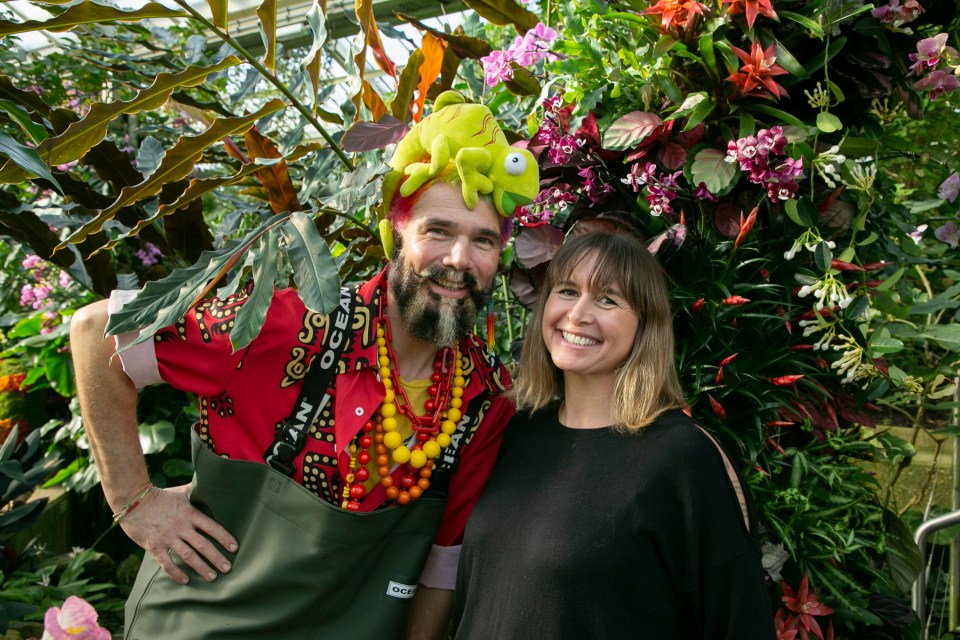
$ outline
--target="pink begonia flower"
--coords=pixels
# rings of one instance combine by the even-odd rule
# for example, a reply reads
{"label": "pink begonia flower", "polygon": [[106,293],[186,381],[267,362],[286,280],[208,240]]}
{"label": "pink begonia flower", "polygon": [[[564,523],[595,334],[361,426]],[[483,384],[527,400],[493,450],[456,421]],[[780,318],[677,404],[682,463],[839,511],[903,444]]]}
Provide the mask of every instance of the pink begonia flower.
{"label": "pink begonia flower", "polygon": [[95,609],[83,599],[76,596],[69,596],[61,608],[55,607],[48,609],[44,617],[44,632],[41,640],[111,640],[111,633],[97,624],[98,615]]}
{"label": "pink begonia flower", "polygon": [[23,268],[28,270],[35,268],[42,263],[42,259],[35,255],[28,255],[21,263]]}
{"label": "pink begonia flower", "polygon": [[914,88],[920,90],[930,90],[929,96],[931,100],[935,100],[944,93],[960,89],[960,80],[951,72],[944,70],[935,70],[926,77],[913,84]]}
{"label": "pink begonia flower", "polygon": [[957,224],[951,221],[936,229],[934,233],[937,238],[938,239],[954,248],[960,247],[960,230],[957,225]]}
{"label": "pink begonia flower", "polygon": [[955,201],[960,193],[960,176],[955,170],[941,184],[938,191],[938,197],[951,203]]}

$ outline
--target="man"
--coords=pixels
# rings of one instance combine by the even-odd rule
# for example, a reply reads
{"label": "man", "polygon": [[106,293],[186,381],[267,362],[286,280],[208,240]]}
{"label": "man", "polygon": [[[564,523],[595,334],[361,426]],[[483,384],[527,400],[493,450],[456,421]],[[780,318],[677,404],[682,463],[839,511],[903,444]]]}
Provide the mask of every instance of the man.
{"label": "man", "polygon": [[[508,382],[504,368],[469,329],[490,297],[508,221],[497,214],[512,214],[476,195],[505,193],[485,163],[461,167],[459,160],[435,163],[416,190],[402,189],[405,167],[394,162],[394,180],[387,194],[390,223],[398,244],[394,262],[373,280],[343,289],[340,308],[328,317],[309,312],[292,290],[275,292],[262,332],[248,348],[232,354],[229,337],[233,317],[246,295],[202,302],[175,324],[114,358],[115,342],[103,335],[109,312],[123,302],[119,295],[80,310],[70,325],[81,408],[106,497],[125,533],[148,552],[126,610],[126,638],[392,638],[438,638],[445,636],[462,530],[492,467],[504,425],[513,407],[499,394]],[[201,418],[193,432],[196,473],[193,485],[160,490],[151,486],[137,435],[136,387],[163,381],[199,395]],[[510,185],[506,202],[531,200],[537,192],[534,180]],[[120,336],[121,347],[133,338]]]}

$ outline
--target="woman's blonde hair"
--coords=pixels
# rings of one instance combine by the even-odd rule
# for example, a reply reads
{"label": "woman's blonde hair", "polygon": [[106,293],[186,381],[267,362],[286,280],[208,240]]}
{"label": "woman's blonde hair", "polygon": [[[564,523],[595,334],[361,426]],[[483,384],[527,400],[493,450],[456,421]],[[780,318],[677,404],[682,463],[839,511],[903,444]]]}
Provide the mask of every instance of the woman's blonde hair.
{"label": "woman's blonde hair", "polygon": [[586,234],[567,240],[551,261],[527,330],[521,357],[521,369],[512,394],[519,409],[536,411],[564,398],[563,372],[555,366],[544,340],[542,321],[547,300],[556,283],[565,281],[590,256],[596,259],[588,281],[591,291],[601,292],[614,288],[619,290],[638,317],[638,327],[631,353],[617,371],[613,399],[613,417],[615,426],[628,430],[644,428],[665,410],[686,406],[675,367],[673,321],[667,285],[657,262],[638,238],[632,235],[599,232]]}

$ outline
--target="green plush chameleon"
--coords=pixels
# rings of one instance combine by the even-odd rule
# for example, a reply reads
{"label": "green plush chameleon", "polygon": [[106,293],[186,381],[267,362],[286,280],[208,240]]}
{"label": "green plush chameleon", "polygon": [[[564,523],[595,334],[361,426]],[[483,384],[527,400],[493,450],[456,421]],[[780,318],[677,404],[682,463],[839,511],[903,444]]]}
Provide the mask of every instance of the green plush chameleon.
{"label": "green plush chameleon", "polygon": [[408,196],[432,179],[460,184],[465,204],[472,209],[478,204],[478,194],[490,195],[499,214],[506,217],[512,215],[517,207],[532,202],[539,190],[539,174],[536,160],[528,150],[510,146],[489,108],[481,104],[466,103],[462,95],[455,91],[446,91],[437,96],[433,113],[414,126],[399,143],[389,164],[392,169],[384,178],[384,204],[388,208],[398,186],[401,195]]}

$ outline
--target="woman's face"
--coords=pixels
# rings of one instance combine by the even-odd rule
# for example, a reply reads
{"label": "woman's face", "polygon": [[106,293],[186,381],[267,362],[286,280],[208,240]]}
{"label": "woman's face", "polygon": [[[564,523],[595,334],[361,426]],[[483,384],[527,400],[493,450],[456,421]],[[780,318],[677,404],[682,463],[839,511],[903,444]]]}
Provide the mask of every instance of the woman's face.
{"label": "woman's face", "polygon": [[602,291],[590,290],[590,280],[596,264],[595,256],[588,255],[580,261],[570,275],[556,283],[549,293],[545,306],[541,326],[546,346],[554,363],[568,378],[572,375],[588,375],[596,382],[599,375],[609,377],[612,386],[616,370],[627,358],[632,350],[639,323],[637,314],[628,304],[622,292],[613,285]]}

